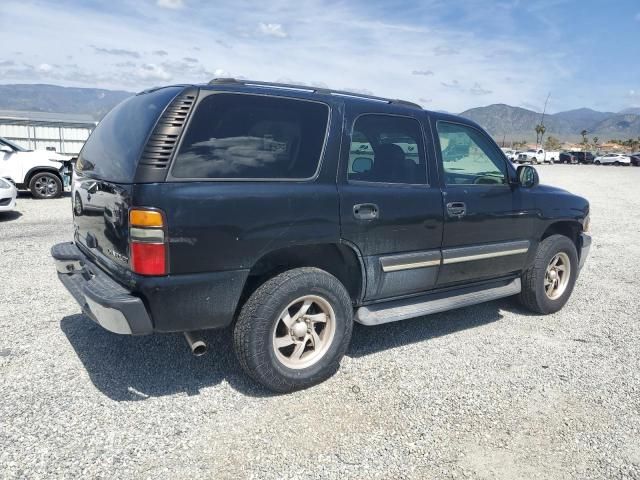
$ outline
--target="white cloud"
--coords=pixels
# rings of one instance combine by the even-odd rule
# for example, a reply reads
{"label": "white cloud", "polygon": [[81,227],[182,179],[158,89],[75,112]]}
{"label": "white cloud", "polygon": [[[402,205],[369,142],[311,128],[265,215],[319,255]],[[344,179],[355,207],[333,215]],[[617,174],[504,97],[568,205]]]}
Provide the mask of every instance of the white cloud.
{"label": "white cloud", "polygon": [[160,7],[164,8],[173,9],[180,9],[184,7],[184,1],[182,0],[157,0],[156,4]]}
{"label": "white cloud", "polygon": [[287,37],[288,35],[284,30],[282,25],[277,23],[265,23],[259,22],[259,32],[265,35],[270,36],[281,38]]}
{"label": "white cloud", "polygon": [[[327,9],[324,0],[291,3],[286,0],[243,0],[243,9],[230,2],[203,2],[186,29],[184,21],[159,9],[149,9],[136,2],[129,4],[125,15],[120,8],[109,14],[81,4],[68,9],[44,2],[35,4],[21,0],[2,0],[3,40],[1,50],[23,52],[18,59],[0,53],[0,82],[41,82],[136,91],[164,83],[206,82],[215,77],[233,76],[269,81],[286,78],[310,85],[323,85],[329,88],[353,90],[423,103],[429,98],[431,108],[459,112],[482,103],[537,103],[562,74],[560,69],[566,60],[536,54],[536,49],[518,39],[492,39],[485,35],[475,35],[471,30],[440,26],[435,15],[399,21],[390,20],[374,7],[369,13],[342,1]],[[65,35],[50,42],[51,24],[65,25]],[[53,66],[67,64],[68,52],[74,52],[74,68]],[[37,66],[45,62],[54,69],[47,74],[39,71]],[[181,7],[184,1],[160,0],[164,4]],[[494,52],[496,56],[487,62],[486,52]],[[431,6],[438,4],[438,0],[424,0]],[[20,62],[15,65],[2,65],[9,60]],[[186,61],[196,56],[198,63]],[[622,93],[635,86],[618,89]],[[167,35],[178,30],[181,35]],[[282,42],[287,37],[296,40]]]}
{"label": "white cloud", "polygon": [[152,82],[157,81],[168,81],[172,79],[171,74],[166,71],[164,67],[156,64],[143,64],[135,71],[135,75],[139,80]]}
{"label": "white cloud", "polygon": [[48,73],[52,71],[53,69],[53,68],[50,64],[44,63],[43,63],[38,66],[38,71],[44,73]]}

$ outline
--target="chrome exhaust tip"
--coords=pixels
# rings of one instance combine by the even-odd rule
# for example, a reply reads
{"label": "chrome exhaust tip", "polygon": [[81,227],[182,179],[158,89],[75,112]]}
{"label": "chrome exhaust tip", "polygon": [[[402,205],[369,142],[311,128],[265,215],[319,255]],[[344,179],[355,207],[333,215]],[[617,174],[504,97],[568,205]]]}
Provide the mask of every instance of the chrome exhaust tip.
{"label": "chrome exhaust tip", "polygon": [[196,336],[194,332],[184,332],[184,335],[193,355],[196,356],[200,356],[204,355],[207,351],[207,345],[205,341],[200,338]]}

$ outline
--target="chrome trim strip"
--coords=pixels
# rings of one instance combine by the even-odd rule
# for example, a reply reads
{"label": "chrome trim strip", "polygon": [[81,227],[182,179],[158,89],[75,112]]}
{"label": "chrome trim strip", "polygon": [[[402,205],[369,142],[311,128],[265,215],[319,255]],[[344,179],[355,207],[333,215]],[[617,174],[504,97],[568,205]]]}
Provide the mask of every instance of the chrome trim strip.
{"label": "chrome trim strip", "polygon": [[416,252],[405,254],[395,255],[379,258],[383,272],[387,273],[392,272],[413,269],[440,266],[442,256],[440,251],[428,251],[424,252]]}
{"label": "chrome trim strip", "polygon": [[443,251],[443,264],[452,264],[471,261],[481,260],[514,255],[524,254],[529,251],[530,241],[516,241],[514,242],[508,242],[477,246],[448,249]]}
{"label": "chrome trim strip", "polygon": [[441,260],[434,260],[419,262],[415,262],[411,263],[386,266],[383,265],[383,272],[391,272],[404,270],[411,269],[429,267],[436,266],[440,265]]}
{"label": "chrome trim strip", "polygon": [[513,255],[520,254],[528,252],[528,248],[523,248],[521,249],[509,250],[505,251],[489,253],[473,255],[446,259],[442,262],[445,264],[450,264],[485,259]]}

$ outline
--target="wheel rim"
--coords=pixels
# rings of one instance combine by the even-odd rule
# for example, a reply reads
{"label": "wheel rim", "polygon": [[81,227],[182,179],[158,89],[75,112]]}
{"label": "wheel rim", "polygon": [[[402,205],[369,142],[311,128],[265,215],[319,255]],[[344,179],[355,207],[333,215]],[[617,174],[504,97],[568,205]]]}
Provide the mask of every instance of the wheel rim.
{"label": "wheel rim", "polygon": [[563,295],[568,285],[571,273],[571,266],[569,258],[567,254],[563,252],[560,252],[553,256],[546,269],[544,283],[545,293],[549,299],[554,300]]}
{"label": "wheel rim", "polygon": [[44,176],[37,179],[34,186],[36,191],[42,196],[46,197],[53,196],[57,193],[58,189],[56,181],[52,177],[48,176]]}
{"label": "wheel rim", "polygon": [[335,334],[336,324],[334,311],[329,302],[320,296],[312,295],[307,295],[299,298],[290,303],[282,312],[278,318],[272,332],[272,343],[277,360],[288,368],[295,369],[307,368],[315,364],[325,355],[332,343]]}

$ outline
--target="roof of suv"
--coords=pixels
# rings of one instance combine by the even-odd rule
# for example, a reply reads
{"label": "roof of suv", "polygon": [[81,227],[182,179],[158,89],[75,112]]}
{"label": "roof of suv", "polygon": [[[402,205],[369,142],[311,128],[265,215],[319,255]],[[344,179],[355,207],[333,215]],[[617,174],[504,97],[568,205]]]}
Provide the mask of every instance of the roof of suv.
{"label": "roof of suv", "polygon": [[[437,119],[446,120],[470,125],[482,129],[480,125],[468,118],[446,112],[427,110],[418,104],[406,100],[394,99],[359,93],[312,86],[271,82],[257,81],[245,79],[227,78],[215,78],[205,84],[182,84],[174,86],[205,88],[223,87],[232,91],[245,90],[255,91],[264,89],[282,93],[288,92],[296,96],[311,99],[319,97],[337,97],[347,100],[377,102],[391,106],[426,112]],[[139,93],[145,93],[156,90],[157,86]]]}
{"label": "roof of suv", "polygon": [[207,83],[206,86],[216,86],[223,85],[266,88],[275,90],[334,96],[374,101],[403,106],[422,110],[421,106],[415,103],[409,101],[398,99],[393,99],[365,94],[312,86],[258,81],[230,78],[216,78]]}

